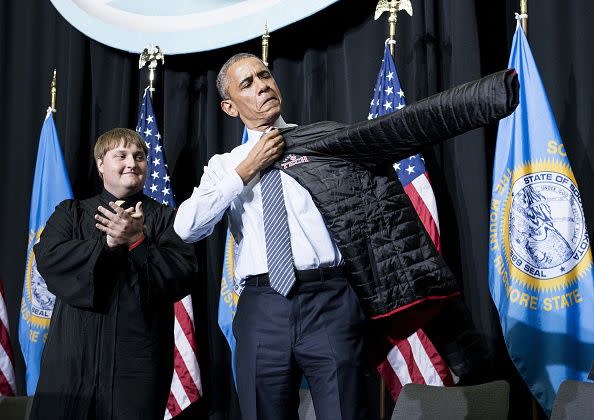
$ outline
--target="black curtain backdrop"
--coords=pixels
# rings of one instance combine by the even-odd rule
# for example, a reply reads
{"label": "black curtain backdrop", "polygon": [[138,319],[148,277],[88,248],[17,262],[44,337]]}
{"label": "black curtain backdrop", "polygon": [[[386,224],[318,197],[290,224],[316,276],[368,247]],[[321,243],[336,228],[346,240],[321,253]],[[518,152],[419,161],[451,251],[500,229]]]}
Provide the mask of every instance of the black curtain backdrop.
{"label": "black curtain backdrop", "polygon": [[[24,273],[30,199],[40,129],[49,101],[49,85],[53,68],[57,68],[58,92],[56,122],[75,197],[84,198],[99,192],[100,185],[92,157],[92,147],[98,135],[116,126],[135,128],[140,97],[148,79],[147,70],[137,70],[138,55],[110,48],[86,37],[64,20],[49,2],[1,0],[0,5],[0,152],[0,194],[5,204],[0,207],[0,274],[3,278],[20,393],[24,393],[24,369],[18,341],[18,320]],[[284,120],[301,124],[327,119],[348,122],[366,119],[387,33],[386,17],[374,22],[375,1],[343,0],[311,17],[270,34],[270,65],[284,96]],[[498,318],[488,291],[488,212],[496,126],[471,132],[424,153],[438,202],[444,256],[457,275],[474,321],[494,352],[492,362],[500,376],[512,383],[512,416],[530,418],[533,406],[526,388],[509,359],[501,335]],[[409,103],[442,90],[506,67],[519,1],[413,0],[414,17],[398,16],[396,64]],[[590,182],[594,179],[593,125],[592,32],[594,4],[587,0],[564,2],[541,0],[529,2],[529,40],[581,192],[590,234],[594,223],[594,198]],[[165,66],[158,70],[154,103],[178,203],[189,196],[201,177],[204,165],[213,154],[228,151],[240,142],[242,125],[221,112],[214,81],[219,68],[235,52],[262,52],[259,38],[245,43],[207,52],[166,57]],[[193,292],[205,400],[191,408],[183,417],[218,419],[239,419],[239,410],[230,375],[228,348],[216,322],[225,228],[220,226],[211,237],[195,245],[202,269]],[[379,399],[377,377],[369,374],[368,399],[376,419]]]}

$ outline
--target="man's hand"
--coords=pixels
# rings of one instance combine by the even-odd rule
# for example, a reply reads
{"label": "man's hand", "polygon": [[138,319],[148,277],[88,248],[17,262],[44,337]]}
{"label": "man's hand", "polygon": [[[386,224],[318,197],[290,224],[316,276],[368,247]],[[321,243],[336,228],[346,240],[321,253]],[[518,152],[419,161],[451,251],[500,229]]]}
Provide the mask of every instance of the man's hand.
{"label": "man's hand", "polygon": [[248,154],[246,158],[236,167],[236,171],[243,181],[244,185],[247,185],[255,175],[275,162],[282,154],[285,148],[285,142],[282,135],[276,128],[272,128],[265,133]]}
{"label": "man's hand", "polygon": [[98,208],[99,213],[94,217],[97,221],[96,226],[99,230],[106,233],[107,237],[107,243],[109,247],[114,247],[120,245],[130,246],[140,239],[143,235],[144,221],[144,216],[141,202],[138,202],[134,208],[129,208],[125,210],[118,206],[113,202],[108,203],[115,212],[115,214],[100,205]]}

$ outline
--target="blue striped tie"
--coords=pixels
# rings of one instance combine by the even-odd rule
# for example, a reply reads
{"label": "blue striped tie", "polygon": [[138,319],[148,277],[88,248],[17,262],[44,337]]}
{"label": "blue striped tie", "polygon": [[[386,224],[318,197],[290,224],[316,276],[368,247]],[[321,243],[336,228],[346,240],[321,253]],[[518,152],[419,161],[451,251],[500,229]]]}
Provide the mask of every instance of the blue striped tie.
{"label": "blue striped tie", "polygon": [[296,279],[294,271],[287,214],[284,202],[282,184],[279,170],[268,168],[262,172],[260,180],[262,195],[264,229],[270,286],[284,297],[288,294]]}

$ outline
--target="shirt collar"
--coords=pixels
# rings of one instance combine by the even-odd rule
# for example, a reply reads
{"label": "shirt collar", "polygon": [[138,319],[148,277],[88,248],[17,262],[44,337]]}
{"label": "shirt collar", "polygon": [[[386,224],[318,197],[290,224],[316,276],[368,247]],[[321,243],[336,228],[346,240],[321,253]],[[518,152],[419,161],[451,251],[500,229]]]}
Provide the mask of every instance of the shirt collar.
{"label": "shirt collar", "polygon": [[[248,134],[248,139],[247,143],[251,143],[256,142],[262,137],[263,131],[254,130],[247,128],[246,127]],[[290,124],[287,124],[282,117],[283,116],[279,116],[278,119],[271,125],[277,128],[284,128],[290,126]]]}

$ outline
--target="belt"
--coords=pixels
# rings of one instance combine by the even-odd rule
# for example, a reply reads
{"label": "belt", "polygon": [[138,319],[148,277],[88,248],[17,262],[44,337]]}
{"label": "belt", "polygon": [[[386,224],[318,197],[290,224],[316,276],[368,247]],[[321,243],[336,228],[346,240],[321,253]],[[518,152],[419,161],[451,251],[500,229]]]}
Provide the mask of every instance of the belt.
{"label": "belt", "polygon": [[[346,273],[345,265],[340,265],[342,266],[328,267],[305,270],[296,270],[295,273],[297,282],[303,282],[322,281],[334,279],[338,277],[344,277]],[[247,277],[244,284],[247,286],[270,286],[269,277],[267,273]]]}

